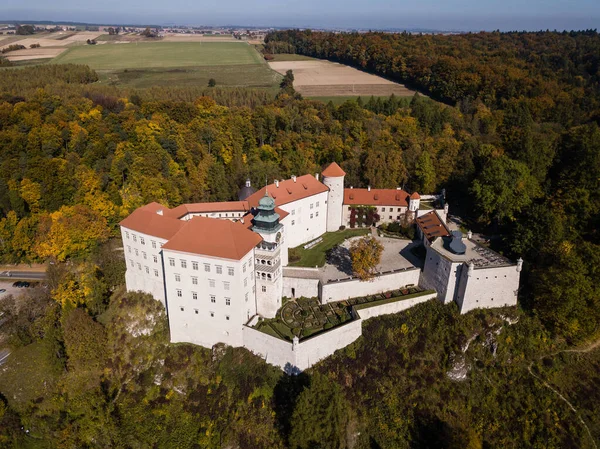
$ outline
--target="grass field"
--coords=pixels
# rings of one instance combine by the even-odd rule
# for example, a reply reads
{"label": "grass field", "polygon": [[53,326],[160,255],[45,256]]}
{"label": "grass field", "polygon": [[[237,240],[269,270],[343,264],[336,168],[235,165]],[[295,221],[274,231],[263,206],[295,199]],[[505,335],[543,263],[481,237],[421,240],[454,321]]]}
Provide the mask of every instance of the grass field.
{"label": "grass field", "polygon": [[326,259],[326,253],[332,248],[339,245],[346,239],[353,237],[364,235],[370,233],[370,228],[362,228],[360,229],[347,229],[343,231],[329,232],[322,235],[322,241],[310,249],[304,249],[302,245],[292,249],[290,255],[295,252],[300,258],[292,263],[291,256],[289,266],[304,267],[312,267],[325,265]]}
{"label": "grass field", "polygon": [[161,42],[106,43],[102,45],[75,47],[51,61],[56,64],[68,63],[85,64],[96,70],[102,83],[137,88],[145,88],[155,86],[206,86],[211,78],[215,79],[218,86],[231,87],[277,88],[282,76],[270,69],[261,56],[253,47],[245,43],[233,42]]}
{"label": "grass field", "polygon": [[57,64],[64,64],[68,63],[89,65],[92,69],[103,70],[117,70],[121,69],[207,66],[239,65],[252,64],[263,64],[262,58],[252,47],[244,43],[206,43],[184,42],[178,43],[162,42],[154,43],[141,43],[90,45],[72,48],[52,61]]}

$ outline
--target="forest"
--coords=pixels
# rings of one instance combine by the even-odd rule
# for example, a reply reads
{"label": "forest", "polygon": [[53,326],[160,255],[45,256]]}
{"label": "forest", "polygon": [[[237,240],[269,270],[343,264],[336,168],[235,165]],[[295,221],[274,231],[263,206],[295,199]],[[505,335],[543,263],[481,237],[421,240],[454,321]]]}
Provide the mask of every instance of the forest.
{"label": "forest", "polygon": [[[359,34],[294,31],[274,32],[267,37],[267,53],[297,53],[342,62],[407,84],[421,91],[411,99],[360,98],[337,106],[303,99],[287,84],[275,98],[260,90],[185,88],[122,89],[96,85],[97,75],[86,66],[56,65],[0,69],[0,262],[5,263],[50,262],[47,289],[29,293],[19,305],[12,298],[0,304],[14,351],[11,362],[0,368],[0,444],[9,447],[241,447],[342,448],[457,447],[593,447],[600,438],[599,354],[561,352],[598,338],[600,249],[598,232],[600,197],[600,36],[594,31],[567,33],[485,33],[448,36],[370,33]],[[455,307],[429,303],[397,316],[371,320],[359,341],[300,376],[288,377],[242,349],[168,344],[168,328],[164,308],[147,296],[123,292],[124,265],[117,250],[118,222],[139,206],[154,200],[170,207],[186,202],[232,200],[248,176],[256,187],[269,180],[316,172],[334,160],[344,168],[348,187],[403,188],[429,194],[446,189],[451,209],[472,229],[490,236],[493,247],[510,258],[525,258],[518,310],[479,311],[460,317]],[[576,413],[537,378],[551,382],[579,406]],[[446,374],[461,363],[471,368],[465,381],[454,381]]]}

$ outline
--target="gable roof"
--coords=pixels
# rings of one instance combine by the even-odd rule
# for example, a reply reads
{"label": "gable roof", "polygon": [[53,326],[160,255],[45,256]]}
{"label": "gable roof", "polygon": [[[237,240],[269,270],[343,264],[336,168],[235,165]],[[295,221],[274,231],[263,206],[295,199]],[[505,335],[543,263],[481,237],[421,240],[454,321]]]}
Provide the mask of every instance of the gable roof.
{"label": "gable roof", "polygon": [[250,209],[247,201],[231,201],[227,202],[217,202],[195,203],[183,204],[169,211],[167,214],[176,218],[180,218],[188,214],[195,213],[231,212],[246,212]]}
{"label": "gable roof", "polygon": [[243,224],[230,221],[204,217],[194,217],[185,224],[167,243],[163,245],[163,249],[192,253],[234,260],[239,260],[263,240],[260,235],[246,228]]}
{"label": "gable roof", "polygon": [[351,205],[367,205],[394,206],[407,207],[409,197],[408,193],[402,190],[392,189],[352,189],[346,188],[344,191],[344,204]]}
{"label": "gable roof", "polygon": [[274,183],[262,188],[248,198],[247,201],[250,207],[258,207],[258,201],[265,195],[266,188],[270,196],[274,199],[277,206],[281,206],[288,203],[311,196],[328,191],[328,187],[319,181],[312,175],[304,175],[296,178],[295,182],[293,179],[279,181],[278,187]]}
{"label": "gable roof", "polygon": [[346,174],[336,162],[333,162],[322,172],[322,176],[327,177],[342,177],[346,175]]}
{"label": "gable roof", "polygon": [[416,192],[413,192],[410,196],[411,199],[420,199],[420,195]]}
{"label": "gable roof", "polygon": [[186,223],[173,217],[166,215],[160,215],[157,211],[164,210],[169,211],[169,209],[165,208],[157,203],[152,203],[137,209],[125,219],[120,222],[120,225],[128,229],[167,240],[176,234]]}
{"label": "gable roof", "polygon": [[431,241],[438,237],[450,236],[450,232],[446,225],[435,211],[431,211],[421,216],[416,219],[417,224],[427,239]]}

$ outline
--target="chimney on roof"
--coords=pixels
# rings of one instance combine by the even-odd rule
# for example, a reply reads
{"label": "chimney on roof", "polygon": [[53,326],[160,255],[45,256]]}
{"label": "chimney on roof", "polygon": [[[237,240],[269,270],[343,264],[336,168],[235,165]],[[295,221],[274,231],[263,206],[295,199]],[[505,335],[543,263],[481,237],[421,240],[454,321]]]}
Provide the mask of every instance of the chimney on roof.
{"label": "chimney on roof", "polygon": [[402,190],[401,187],[397,187],[396,190]]}
{"label": "chimney on roof", "polygon": [[296,181],[296,176],[294,175],[292,175],[291,178],[295,184]]}
{"label": "chimney on roof", "polygon": [[350,189],[353,189],[353,186],[350,186]]}
{"label": "chimney on roof", "polygon": [[371,191],[371,187],[369,184],[368,189],[369,193]]}
{"label": "chimney on roof", "polygon": [[522,270],[523,263],[523,259],[521,258],[520,257],[517,261],[517,272],[521,272]]}
{"label": "chimney on roof", "polygon": [[162,216],[163,215],[163,211],[162,209],[158,209],[156,212],[157,214]]}
{"label": "chimney on roof", "polygon": [[472,234],[473,235],[471,230],[469,230],[467,234],[467,238],[470,240],[472,238]]}
{"label": "chimney on roof", "polygon": [[277,189],[279,186],[279,180],[274,180],[274,182]]}
{"label": "chimney on roof", "polygon": [[319,173],[316,173],[315,176],[315,177],[318,182],[319,178]]}
{"label": "chimney on roof", "polygon": [[246,186],[247,187],[251,187],[251,181],[248,177],[245,184]]}

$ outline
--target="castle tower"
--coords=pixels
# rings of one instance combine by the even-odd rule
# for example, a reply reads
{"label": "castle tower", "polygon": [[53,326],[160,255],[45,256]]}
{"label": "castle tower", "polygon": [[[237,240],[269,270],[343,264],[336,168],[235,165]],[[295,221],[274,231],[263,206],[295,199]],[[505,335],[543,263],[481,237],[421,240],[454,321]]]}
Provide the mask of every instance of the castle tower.
{"label": "castle tower", "polygon": [[337,231],[342,226],[344,189],[344,181],[345,173],[337,163],[333,162],[322,172],[323,180],[323,184],[329,188],[327,207],[327,223],[326,230],[329,232]]}
{"label": "castle tower", "polygon": [[409,203],[409,210],[410,212],[414,212],[418,211],[420,204],[420,195],[416,192],[414,192],[411,196],[410,194]]}
{"label": "castle tower", "polygon": [[259,200],[257,211],[252,222],[252,230],[262,236],[263,240],[255,249],[255,262],[254,266],[255,274],[256,299],[257,313],[266,318],[273,318],[282,304],[283,279],[282,274],[283,254],[288,252],[284,239],[284,227],[279,222],[280,215],[275,211],[275,201],[265,191],[265,196]]}

